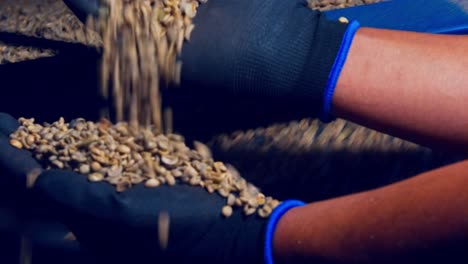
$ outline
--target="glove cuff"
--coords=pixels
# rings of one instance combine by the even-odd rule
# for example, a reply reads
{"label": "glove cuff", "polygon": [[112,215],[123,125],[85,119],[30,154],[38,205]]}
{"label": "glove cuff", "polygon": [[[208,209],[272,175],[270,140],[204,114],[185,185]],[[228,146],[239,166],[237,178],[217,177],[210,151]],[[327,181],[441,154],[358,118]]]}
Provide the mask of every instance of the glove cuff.
{"label": "glove cuff", "polygon": [[336,85],[342,70],[347,58],[351,45],[354,39],[354,37],[360,26],[359,22],[353,20],[349,25],[345,33],[337,56],[331,69],[323,95],[323,100],[320,118],[322,122],[329,122],[335,119],[331,114],[332,102],[333,97]]}
{"label": "glove cuff", "polygon": [[292,208],[305,205],[305,203],[301,201],[297,200],[286,200],[281,203],[272,213],[269,219],[266,229],[266,236],[264,248],[264,260],[265,264],[273,264],[273,251],[272,246],[274,233],[277,225],[282,216],[288,211]]}
{"label": "glove cuff", "polygon": [[[325,98],[331,100],[336,82],[340,73],[354,35],[357,29],[356,22],[348,24],[337,21],[331,21],[323,13],[319,13],[318,15],[315,31],[303,70],[302,77],[296,90],[295,94],[304,96],[305,103],[307,104],[310,112],[320,114],[321,121],[328,121],[332,118],[328,117],[330,110],[329,103],[325,103]],[[335,80],[333,83],[329,80]]]}

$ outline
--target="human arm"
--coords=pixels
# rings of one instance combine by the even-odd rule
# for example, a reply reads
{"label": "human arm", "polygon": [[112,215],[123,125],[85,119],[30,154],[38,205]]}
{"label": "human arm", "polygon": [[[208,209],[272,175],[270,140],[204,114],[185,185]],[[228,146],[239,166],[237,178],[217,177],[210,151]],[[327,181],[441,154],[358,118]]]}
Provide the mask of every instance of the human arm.
{"label": "human arm", "polygon": [[[468,160],[422,174],[414,177],[382,188],[314,203],[301,207],[292,209],[283,216],[278,225],[274,239],[274,252],[278,260],[304,260],[308,263],[374,263],[415,263],[423,260],[445,262],[451,257],[455,259],[465,252],[468,238]],[[466,260],[466,256],[461,263]]]}
{"label": "human arm", "polygon": [[375,129],[429,146],[454,149],[464,151],[468,148],[468,112],[466,106],[468,99],[468,36],[455,36],[427,34],[366,28],[360,28],[355,37],[335,90],[332,109],[335,116],[356,122]]}

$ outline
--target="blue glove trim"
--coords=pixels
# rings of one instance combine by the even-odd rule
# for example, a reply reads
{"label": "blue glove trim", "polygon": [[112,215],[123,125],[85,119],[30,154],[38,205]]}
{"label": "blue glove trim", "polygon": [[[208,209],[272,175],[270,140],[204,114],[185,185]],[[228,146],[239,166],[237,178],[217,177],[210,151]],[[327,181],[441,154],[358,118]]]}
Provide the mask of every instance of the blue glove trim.
{"label": "blue glove trim", "polygon": [[273,254],[272,249],[273,237],[277,224],[283,215],[292,208],[305,205],[305,203],[301,201],[297,200],[286,200],[279,205],[275,209],[270,216],[267,226],[266,231],[266,237],[264,251],[264,259],[266,264],[273,264]]}
{"label": "blue glove trim", "polygon": [[328,80],[327,85],[324,92],[323,99],[323,103],[322,114],[320,119],[324,122],[330,122],[335,118],[331,114],[332,100],[336,85],[341,72],[346,60],[352,43],[355,35],[360,26],[359,22],[353,20],[349,25],[344,35],[340,49],[331,70]]}

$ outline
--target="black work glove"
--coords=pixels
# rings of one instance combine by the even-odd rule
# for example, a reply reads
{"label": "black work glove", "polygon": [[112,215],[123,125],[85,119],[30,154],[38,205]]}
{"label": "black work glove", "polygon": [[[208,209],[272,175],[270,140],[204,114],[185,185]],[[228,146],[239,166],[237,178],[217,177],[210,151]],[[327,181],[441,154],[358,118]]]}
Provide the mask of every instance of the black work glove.
{"label": "black work glove", "polygon": [[[222,216],[221,211],[227,200],[218,194],[211,194],[202,188],[187,185],[161,186],[153,189],[147,188],[142,184],[136,185],[122,193],[117,193],[114,186],[104,182],[94,183],[88,182],[87,177],[74,172],[54,169],[40,172],[38,164],[28,151],[14,148],[4,138],[19,126],[13,117],[0,113],[0,126],[9,127],[0,131],[8,131],[0,139],[0,162],[18,182],[29,183],[31,199],[35,199],[43,210],[50,213],[66,224],[75,235],[82,246],[107,263],[144,263],[150,261],[178,263],[182,261],[203,261],[207,263],[262,263],[264,259],[272,259],[271,247],[272,237],[276,223],[289,208],[300,205],[299,201],[287,201],[276,208],[268,220],[255,215],[247,216],[237,206],[229,218]],[[165,213],[169,216],[169,233],[166,247],[161,243],[159,229],[159,216]]]}
{"label": "black work glove", "polygon": [[201,6],[194,20],[195,27],[192,38],[183,48],[182,57],[183,62],[182,83],[188,87],[197,87],[215,90],[222,89],[236,95],[271,97],[277,97],[286,102],[303,102],[308,104],[312,113],[315,108],[320,107],[323,89],[325,88],[329,73],[339,49],[343,35],[347,25],[336,22],[327,21],[321,13],[309,9],[305,0],[224,0],[220,1],[211,1]]}
{"label": "black work glove", "polygon": [[[293,116],[300,110],[308,115],[315,115],[322,110],[325,95],[324,91],[327,86],[333,86],[333,81],[337,76],[330,78],[330,74],[340,51],[345,33],[349,25],[334,21],[330,21],[320,12],[309,9],[306,0],[210,0],[205,4],[200,5],[193,21],[195,25],[190,41],[183,46],[181,58],[182,62],[182,86],[197,93],[206,92],[221,101],[220,96],[235,97],[239,105],[244,100],[256,100],[256,104],[264,104],[271,108],[280,108],[286,112],[290,111]],[[66,0],[79,16],[83,18],[85,13],[96,14],[97,0]]]}

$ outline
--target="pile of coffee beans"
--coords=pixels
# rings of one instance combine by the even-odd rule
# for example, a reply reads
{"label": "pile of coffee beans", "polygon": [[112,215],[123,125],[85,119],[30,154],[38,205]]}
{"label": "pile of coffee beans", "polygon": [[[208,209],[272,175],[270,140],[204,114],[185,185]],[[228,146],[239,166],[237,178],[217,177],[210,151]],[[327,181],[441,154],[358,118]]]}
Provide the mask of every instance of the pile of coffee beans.
{"label": "pile of coffee beans", "polygon": [[180,134],[155,134],[153,127],[143,127],[134,131],[127,123],[121,122],[113,124],[104,119],[96,123],[77,118],[67,124],[63,118],[51,124],[37,124],[34,119],[19,118],[20,126],[10,137],[10,144],[17,148],[30,150],[46,169],[55,168],[70,170],[86,175],[91,182],[105,181],[116,186],[116,190],[121,192],[137,184],[143,184],[149,188],[155,188],[163,184],[171,186],[178,184],[187,184],[204,188],[207,192],[219,195],[226,198],[226,205],[222,209],[222,214],[228,218],[232,213],[233,207],[241,207],[247,216],[256,213],[261,217],[268,217],[279,201],[262,194],[259,189],[241,177],[239,173],[233,166],[214,160],[208,147],[200,142],[194,142],[193,148],[189,148]]}

